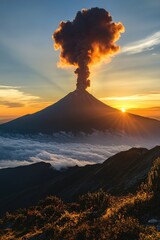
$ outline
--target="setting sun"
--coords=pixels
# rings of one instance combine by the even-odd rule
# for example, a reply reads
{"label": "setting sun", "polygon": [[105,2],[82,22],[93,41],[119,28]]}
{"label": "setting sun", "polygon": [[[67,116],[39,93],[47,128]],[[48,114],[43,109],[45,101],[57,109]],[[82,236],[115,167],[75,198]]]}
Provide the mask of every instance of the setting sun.
{"label": "setting sun", "polygon": [[121,108],[121,110],[123,113],[126,112],[125,108]]}

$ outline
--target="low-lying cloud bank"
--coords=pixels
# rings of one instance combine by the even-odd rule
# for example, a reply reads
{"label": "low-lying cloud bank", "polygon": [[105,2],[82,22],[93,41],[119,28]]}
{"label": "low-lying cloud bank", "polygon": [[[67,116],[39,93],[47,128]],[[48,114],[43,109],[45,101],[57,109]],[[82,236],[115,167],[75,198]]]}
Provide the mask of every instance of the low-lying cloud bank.
{"label": "low-lying cloud bank", "polygon": [[52,164],[52,166],[59,170],[59,169],[77,165],[82,166],[89,164],[101,163],[109,157],[121,151],[126,150],[132,147],[137,146],[145,147],[150,148],[155,146],[158,142],[148,142],[143,139],[136,139],[121,135],[115,135],[103,133],[95,132],[94,134],[86,136],[82,134],[76,137],[70,134],[60,133],[62,134],[56,134],[50,137],[44,135],[30,136],[16,135],[18,136],[9,136],[11,135],[0,136],[0,168],[13,167],[35,163],[40,161],[44,161]]}

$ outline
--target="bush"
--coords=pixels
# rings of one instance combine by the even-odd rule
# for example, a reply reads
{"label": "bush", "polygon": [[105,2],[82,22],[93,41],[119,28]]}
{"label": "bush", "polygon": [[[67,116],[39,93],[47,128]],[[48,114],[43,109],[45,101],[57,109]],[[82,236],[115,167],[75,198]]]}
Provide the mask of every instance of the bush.
{"label": "bush", "polygon": [[90,210],[95,211],[101,212],[103,213],[109,205],[110,201],[110,195],[101,189],[98,192],[88,193],[84,195],[82,195],[79,199],[80,206],[82,210],[92,209]]}

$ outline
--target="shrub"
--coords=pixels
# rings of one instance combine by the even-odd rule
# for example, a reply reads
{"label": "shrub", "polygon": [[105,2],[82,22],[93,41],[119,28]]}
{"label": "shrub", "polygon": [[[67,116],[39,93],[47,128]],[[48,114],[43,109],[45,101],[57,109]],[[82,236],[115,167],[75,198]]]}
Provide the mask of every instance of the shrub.
{"label": "shrub", "polygon": [[80,206],[82,210],[85,210],[90,209],[94,211],[103,212],[108,208],[110,201],[110,195],[101,189],[98,192],[88,193],[84,195],[82,195],[79,199]]}

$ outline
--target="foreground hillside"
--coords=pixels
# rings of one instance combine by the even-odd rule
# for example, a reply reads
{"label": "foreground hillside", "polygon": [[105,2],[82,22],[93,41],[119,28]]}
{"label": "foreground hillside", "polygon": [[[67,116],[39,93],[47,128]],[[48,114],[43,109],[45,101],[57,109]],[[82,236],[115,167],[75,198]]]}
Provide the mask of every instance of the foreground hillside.
{"label": "foreground hillside", "polygon": [[132,148],[127,151],[121,152],[111,157],[101,164],[90,165],[82,167],[77,166],[59,171],[55,170],[50,164],[42,162],[39,163],[21,167],[4,169],[0,170],[0,215],[6,211],[14,210],[17,208],[28,207],[37,203],[39,200],[44,198],[49,195],[55,195],[61,198],[65,201],[73,201],[77,200],[78,196],[90,192],[94,192],[102,188],[110,194],[119,196],[128,194],[129,193],[135,193],[137,188],[146,178],[148,173],[156,158],[160,157],[160,145],[150,150],[143,148]]}
{"label": "foreground hillside", "polygon": [[60,198],[53,196],[48,196],[45,200],[41,200],[36,206],[18,210],[13,213],[6,213],[0,220],[0,239],[3,240],[52,240],[72,240],[70,239],[79,240],[149,240],[160,240],[160,232],[157,232],[160,228],[160,158],[157,158],[153,163],[145,181],[139,187],[136,193],[117,197],[112,196],[102,190],[100,190],[94,193],[88,193],[79,197],[76,202],[70,203],[64,203]]}

